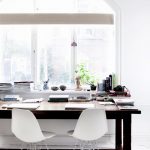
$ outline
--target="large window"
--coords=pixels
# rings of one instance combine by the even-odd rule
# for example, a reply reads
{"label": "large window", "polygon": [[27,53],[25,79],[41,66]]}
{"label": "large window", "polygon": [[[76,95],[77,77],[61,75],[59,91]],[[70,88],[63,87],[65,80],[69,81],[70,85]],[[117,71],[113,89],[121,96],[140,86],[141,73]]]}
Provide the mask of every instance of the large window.
{"label": "large window", "polygon": [[5,82],[20,81],[25,80],[27,81],[32,79],[31,74],[31,31],[29,26],[0,26],[0,82]]}
{"label": "large window", "polygon": [[[100,80],[101,80],[111,73],[116,73],[117,68],[116,63],[116,34],[115,23],[111,20],[114,19],[115,14],[108,4],[103,0],[67,0],[63,1],[59,0],[53,1],[54,0],[4,0],[0,2],[0,12],[1,18],[5,17],[5,19],[0,19],[0,82],[29,81],[33,80],[37,83],[41,83],[49,78],[51,85],[69,84],[73,83],[75,71],[77,64],[84,63],[89,71]],[[45,24],[44,20],[37,16],[38,22],[34,22],[33,13],[38,14],[47,15],[51,17],[58,15],[58,20],[49,19]],[[74,19],[68,20],[67,14],[71,14]],[[99,17],[103,20],[93,19],[89,19],[93,13],[93,18]],[[107,14],[113,17],[106,20]],[[71,13],[78,14],[79,18],[74,15]],[[10,17],[14,17],[15,19],[10,20]],[[25,22],[21,19],[23,15]],[[25,5],[22,10],[21,5]],[[63,12],[63,18],[61,15]],[[18,13],[21,16],[17,16]],[[31,25],[29,25],[31,20]]]}
{"label": "large window", "polygon": [[53,84],[69,83],[71,80],[71,30],[70,26],[66,26],[62,25],[56,26],[58,25],[53,26],[47,25],[49,26],[42,25],[44,26],[38,26],[37,29],[37,63],[38,61],[37,70],[37,79],[38,81],[47,80],[49,77],[50,82]]}
{"label": "large window", "polygon": [[38,13],[111,13],[113,12],[109,5],[103,0],[43,0],[45,1],[41,0],[0,0],[0,13],[33,13],[31,12]]}
{"label": "large window", "polygon": [[77,64],[83,63],[86,64],[87,67],[94,76],[98,77],[98,79],[102,79],[109,75],[111,73],[116,72],[116,66],[115,62],[116,58],[115,39],[115,34],[114,36],[115,31],[113,25],[102,25],[98,26],[84,26],[77,28],[76,32],[77,40]]}

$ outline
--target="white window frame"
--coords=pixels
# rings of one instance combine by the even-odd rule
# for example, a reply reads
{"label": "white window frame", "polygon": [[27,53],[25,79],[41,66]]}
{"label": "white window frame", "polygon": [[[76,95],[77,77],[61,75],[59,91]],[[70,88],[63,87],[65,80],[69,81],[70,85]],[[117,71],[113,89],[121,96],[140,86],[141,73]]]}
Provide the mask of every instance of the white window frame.
{"label": "white window frame", "polygon": [[73,14],[65,13],[60,13],[62,14],[56,13],[30,13],[26,14],[22,13],[11,13],[3,14],[5,13],[1,14],[0,15],[0,24],[112,24],[114,23],[114,19],[112,14],[101,14],[77,13],[79,14],[71,13]]}
{"label": "white window frame", "polygon": [[122,62],[121,64],[122,56],[121,58],[122,54],[121,52],[122,48],[122,44],[121,33],[121,9],[119,5],[113,0],[105,0],[106,3],[114,10],[115,14],[114,21],[116,32],[115,36],[116,42],[115,46],[116,44],[116,70],[117,80],[118,84],[121,84],[122,77],[122,73],[121,75],[122,71],[121,69],[122,67]]}

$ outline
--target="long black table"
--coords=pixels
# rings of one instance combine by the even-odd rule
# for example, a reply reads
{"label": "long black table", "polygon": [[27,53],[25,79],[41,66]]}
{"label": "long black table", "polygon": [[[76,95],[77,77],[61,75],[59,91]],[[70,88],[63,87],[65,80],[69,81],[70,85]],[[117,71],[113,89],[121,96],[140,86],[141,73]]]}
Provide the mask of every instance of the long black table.
{"label": "long black table", "polygon": [[[104,106],[106,111],[107,119],[115,119],[115,129],[115,149],[118,150],[131,150],[131,133],[132,119],[132,115],[135,114],[141,114],[141,111],[137,109],[135,110],[119,110],[117,106],[115,105],[106,105],[108,106]],[[65,110],[65,104],[67,103],[54,103],[42,102],[39,108],[35,110],[32,110],[37,119],[78,119],[79,115],[81,114],[82,110],[76,109]],[[11,117],[11,110],[0,108],[0,119],[10,119]],[[96,107],[101,107],[98,103],[97,101],[96,103]],[[2,102],[0,102],[0,105],[4,103]]]}

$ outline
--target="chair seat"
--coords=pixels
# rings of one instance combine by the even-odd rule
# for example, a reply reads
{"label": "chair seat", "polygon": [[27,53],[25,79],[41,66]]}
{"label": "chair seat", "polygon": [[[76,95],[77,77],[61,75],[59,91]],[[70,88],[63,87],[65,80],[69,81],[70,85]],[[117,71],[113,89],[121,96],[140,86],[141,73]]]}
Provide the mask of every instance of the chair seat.
{"label": "chair seat", "polygon": [[107,122],[106,114],[105,109],[102,109],[97,108],[93,109],[87,109],[83,110],[77,121],[74,131],[68,131],[68,134],[72,134],[73,137],[83,141],[93,141],[97,140],[103,136],[108,131]]}
{"label": "chair seat", "polygon": [[54,132],[46,131],[42,131],[43,134],[46,139],[50,138],[56,135]]}
{"label": "chair seat", "polygon": [[32,146],[33,142],[35,147],[40,142],[45,142],[43,141],[51,138],[55,136],[56,135],[52,132],[46,131],[42,131],[41,129],[38,121],[34,115],[30,110],[20,109],[12,109],[12,117],[11,130],[12,132],[17,138],[23,142],[31,144],[30,145],[32,149]]}
{"label": "chair seat", "polygon": [[97,149],[97,145],[98,141],[108,130],[107,122],[106,113],[104,109],[100,109],[97,108],[93,109],[87,109],[83,110],[77,121],[77,123],[74,130],[70,130],[66,133],[69,133],[67,134],[73,137],[78,140],[77,141],[76,148],[74,149]]}

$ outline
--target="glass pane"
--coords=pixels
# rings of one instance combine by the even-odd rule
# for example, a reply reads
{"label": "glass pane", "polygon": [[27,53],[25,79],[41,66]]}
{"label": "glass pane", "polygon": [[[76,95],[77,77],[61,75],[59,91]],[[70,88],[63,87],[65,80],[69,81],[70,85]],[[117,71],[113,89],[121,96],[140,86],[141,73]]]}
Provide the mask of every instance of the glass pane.
{"label": "glass pane", "polygon": [[110,13],[110,14],[114,13],[114,12],[110,6],[103,0],[76,0],[77,4],[77,12],[82,13]]}
{"label": "glass pane", "polygon": [[114,13],[114,12],[110,6],[103,0],[0,0],[0,13],[40,13]]}
{"label": "glass pane", "polygon": [[0,13],[26,13],[33,12],[34,10],[34,5],[33,0],[0,0]]}
{"label": "glass pane", "polygon": [[45,1],[41,0],[36,0],[36,8],[37,12],[44,13],[64,13],[71,12],[75,12],[75,7],[76,1],[74,0],[43,0]]}
{"label": "glass pane", "polygon": [[36,7],[36,11],[42,13],[113,13],[113,11],[109,5],[103,0],[43,0],[37,0],[35,1]]}
{"label": "glass pane", "polygon": [[89,71],[99,79],[101,80],[102,79],[109,75],[111,73],[115,73],[116,71],[116,57],[115,42],[114,27],[110,25],[102,25],[98,26],[81,26],[76,29],[77,39],[77,62],[78,64],[83,63],[85,64]]}
{"label": "glass pane", "polygon": [[70,83],[71,79],[71,49],[71,29],[67,26],[60,25],[54,26],[47,25],[43,26],[38,26],[38,30],[37,28],[38,34],[37,42],[38,56],[38,66],[37,64],[38,70],[37,76],[38,74],[38,81],[43,81],[48,79],[49,77],[50,84],[57,85],[59,85],[65,83],[65,84]]}
{"label": "glass pane", "polygon": [[19,26],[15,25],[13,26],[0,26],[0,82],[4,82],[23,81],[27,81],[31,80],[31,34],[30,27],[24,26]]}

